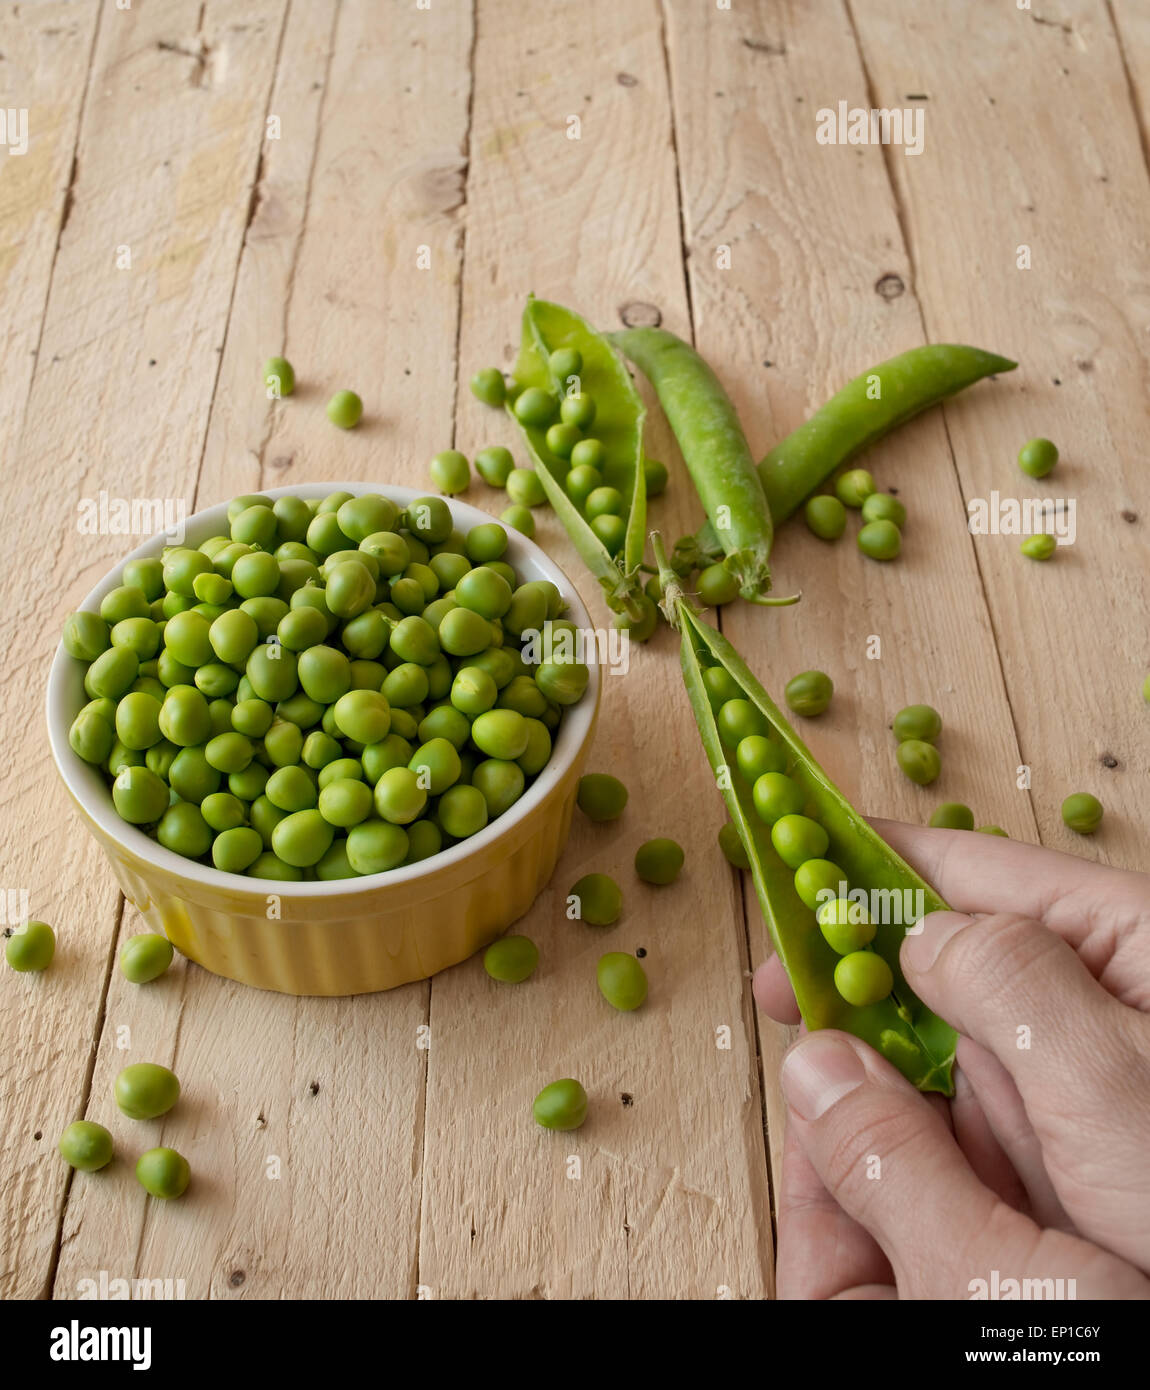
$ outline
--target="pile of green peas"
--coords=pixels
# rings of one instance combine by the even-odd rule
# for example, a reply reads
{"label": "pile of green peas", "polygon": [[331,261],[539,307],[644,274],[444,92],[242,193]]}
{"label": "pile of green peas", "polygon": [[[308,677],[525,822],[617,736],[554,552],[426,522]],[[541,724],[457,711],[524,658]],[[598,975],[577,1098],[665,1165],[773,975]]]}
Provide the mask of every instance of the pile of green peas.
{"label": "pile of green peas", "polygon": [[[324,498],[241,496],[228,505],[228,533],[125,564],[121,584],[104,596],[98,613],[77,611],[64,623],[63,646],[85,665],[88,701],[69,729],[72,750],[107,774],[116,811],[169,849],[227,872],[280,880],[344,879],[418,862],[475,833],[514,804],[548,761],[563,709],[582,698],[590,672],[551,640],[564,627],[562,595],[550,580],[522,582],[504,558],[508,533],[494,521],[459,532],[442,497],[419,497],[402,509],[385,495],[336,492]],[[543,632],[542,660],[524,660],[524,634]]]}
{"label": "pile of green peas", "polygon": [[[825,941],[841,956],[834,971],[834,984],[841,997],[856,1007],[880,1002],[892,992],[893,974],[886,961],[869,948],[877,930],[862,906],[844,896],[850,889],[844,869],[826,857],[830,839],[824,827],[808,813],[808,799],[800,783],[787,772],[787,749],[773,736],[767,719],[723,666],[705,668],[702,679],[723,746],[733,751],[736,770],[751,789],[751,800],[756,814],[770,829],[771,843],[782,862],[793,871],[796,893],[814,914]],[[730,862],[746,867],[747,853],[737,854],[733,842],[739,839],[732,825],[720,831],[720,843]]]}
{"label": "pile of green peas", "polygon": [[[501,407],[510,399],[515,417],[525,426],[545,431],[546,448],[566,469],[563,486],[605,548],[614,556],[621,552],[626,534],[626,515],[630,500],[605,479],[606,450],[602,441],[592,433],[597,411],[596,399],[582,389],[583,357],[577,348],[563,346],[550,353],[549,364],[554,376],[564,385],[561,397],[539,387],[519,388],[517,383],[509,385],[498,368],[484,368],[474,375],[470,384],[474,396],[488,406]],[[508,450],[491,446],[476,457],[476,469],[488,484],[506,489],[511,505],[500,518],[522,530],[521,522],[535,529],[530,510],[548,501],[543,485],[534,469],[516,467]],[[643,465],[647,497],[657,496],[665,490],[669,475],[663,463],[646,458]]]}
{"label": "pile of green peas", "polygon": [[849,469],[837,477],[833,494],[820,494],[809,498],[804,509],[804,518],[809,530],[822,540],[836,541],[846,529],[848,508],[860,511],[863,524],[858,532],[857,543],[859,550],[870,558],[882,561],[895,559],[901,551],[901,533],[906,521],[906,508],[894,495],[878,491],[873,477],[866,469]]}

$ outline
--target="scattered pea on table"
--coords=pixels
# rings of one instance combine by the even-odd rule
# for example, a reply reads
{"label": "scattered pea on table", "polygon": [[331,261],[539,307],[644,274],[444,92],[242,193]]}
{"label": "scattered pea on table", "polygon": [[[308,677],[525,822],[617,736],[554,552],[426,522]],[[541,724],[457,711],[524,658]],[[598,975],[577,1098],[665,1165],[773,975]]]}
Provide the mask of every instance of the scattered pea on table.
{"label": "scattered pea on table", "polygon": [[587,1094],[580,1082],[571,1078],[565,1078],[551,1083],[540,1091],[533,1102],[533,1113],[535,1121],[544,1128],[560,1131],[569,1131],[579,1128],[586,1120],[589,1102]]}
{"label": "scattered pea on table", "polygon": [[91,1121],[75,1121],[68,1125],[62,1133],[58,1142],[59,1153],[72,1168],[87,1172],[97,1171],[107,1165],[113,1157],[113,1135],[104,1127]]}
{"label": "scattered pea on table", "polygon": [[831,678],[822,671],[810,670],[799,673],[786,683],[784,694],[787,705],[794,712],[805,717],[815,717],[823,713],[829,706],[835,690]]}
{"label": "scattered pea on table", "polygon": [[633,955],[622,952],[610,952],[601,957],[597,965],[597,983],[602,995],[614,1009],[628,1012],[637,1009],[645,1002],[648,992],[648,981],[642,965]]}
{"label": "scattered pea on table", "polygon": [[120,961],[122,973],[132,983],[141,984],[153,981],[166,972],[172,963],[174,952],[171,942],[164,936],[157,933],[141,933],[128,938],[121,951]]}
{"label": "scattered pea on table", "polygon": [[644,842],[635,853],[634,862],[637,874],[643,881],[656,885],[668,885],[676,880],[683,866],[685,856],[682,847],[673,839],[662,837]]}
{"label": "scattered pea on table", "polygon": [[181,1197],[189,1185],[191,1176],[190,1167],[186,1158],[170,1147],[155,1147],[142,1154],[136,1164],[136,1178],[149,1194],[158,1198],[169,1200]]}
{"label": "scattered pea on table", "polygon": [[501,938],[488,947],[483,958],[484,969],[492,979],[507,983],[518,983],[527,979],[537,968],[539,957],[538,948],[530,938],[520,935],[509,935]]}
{"label": "scattered pea on table", "polygon": [[601,873],[590,873],[577,880],[570,889],[568,895],[568,916],[594,926],[610,926],[618,920],[622,909],[622,892],[617,883],[608,875]]}
{"label": "scattered pea on table", "polygon": [[40,972],[47,969],[52,962],[55,952],[55,935],[53,929],[46,922],[31,920],[13,928],[5,944],[5,958],[10,967],[20,973]]}
{"label": "scattered pea on table", "polygon": [[1062,820],[1067,827],[1079,834],[1086,835],[1094,833],[1101,823],[1104,813],[1103,804],[1091,793],[1077,793],[1069,796],[1063,801],[1061,808]]}
{"label": "scattered pea on table", "polygon": [[622,815],[628,800],[628,790],[621,781],[610,774],[590,773],[580,778],[577,791],[577,805],[591,821],[602,822],[611,821]]}
{"label": "scattered pea on table", "polygon": [[168,1068],[152,1063],[136,1063],[123,1068],[116,1078],[114,1089],[115,1099],[121,1111],[130,1118],[141,1120],[151,1119],[166,1113],[176,1104],[180,1094],[180,1083],[174,1073]]}

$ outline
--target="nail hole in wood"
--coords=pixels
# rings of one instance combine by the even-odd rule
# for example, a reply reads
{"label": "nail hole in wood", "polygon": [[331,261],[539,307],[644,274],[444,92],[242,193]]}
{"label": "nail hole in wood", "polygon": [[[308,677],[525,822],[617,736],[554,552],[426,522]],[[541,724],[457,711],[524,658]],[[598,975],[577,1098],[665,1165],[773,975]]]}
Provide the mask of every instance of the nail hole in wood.
{"label": "nail hole in wood", "polygon": [[661,325],[662,319],[661,312],[656,306],[640,301],[634,301],[624,304],[619,310],[619,316],[626,327],[657,327]]}
{"label": "nail hole in wood", "polygon": [[309,1086],[309,1091],[312,1096],[318,1095],[320,1088],[320,1084],[316,1081],[312,1081]]}
{"label": "nail hole in wood", "polygon": [[1122,519],[1128,523],[1134,524],[1138,519],[1137,513],[1130,509],[1124,509],[1120,514]]}
{"label": "nail hole in wood", "polygon": [[874,287],[876,292],[884,299],[890,301],[901,296],[905,291],[905,285],[900,276],[894,273],[887,273],[880,277],[876,282]]}
{"label": "nail hole in wood", "polygon": [[636,950],[635,954],[637,958],[641,959],[646,957],[647,953],[645,949],[641,947]]}
{"label": "nail hole in wood", "polygon": [[1119,767],[1119,761],[1111,754],[1107,753],[1100,756],[1099,760],[1102,765],[1110,770]]}
{"label": "nail hole in wood", "polygon": [[629,1093],[621,1093],[621,1101],[624,1108],[630,1108],[633,1104],[633,1096]]}
{"label": "nail hole in wood", "polygon": [[246,1273],[242,1270],[235,1270],[230,1273],[228,1280],[229,1285],[234,1288],[239,1288],[246,1282]]}

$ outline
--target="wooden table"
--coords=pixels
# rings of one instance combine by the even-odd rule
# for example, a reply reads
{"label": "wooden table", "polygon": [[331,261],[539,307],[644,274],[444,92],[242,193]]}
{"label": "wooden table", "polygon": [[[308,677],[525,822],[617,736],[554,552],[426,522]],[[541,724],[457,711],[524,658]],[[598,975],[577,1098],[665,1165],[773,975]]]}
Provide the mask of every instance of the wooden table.
{"label": "wooden table", "polygon": [[[0,182],[5,343],[0,385],[6,730],[3,879],[58,929],[58,962],[42,977],[2,971],[0,1297],[75,1296],[85,1278],[178,1279],[187,1297],[762,1297],[772,1294],[772,1194],[783,1123],[776,1075],[786,1033],[755,1014],[748,972],[770,949],[755,906],[713,843],[723,816],[681,689],[674,636],[664,629],[607,688],[593,764],[624,776],[632,799],[616,826],[577,823],[551,889],[521,926],[542,945],[543,965],[529,986],[497,987],[474,961],[392,994],[303,1001],[241,988],[182,962],[152,987],[127,985],[116,966],[118,942],[141,926],[71,809],[49,761],[42,714],[43,679],[64,615],[129,545],[124,536],[78,534],[82,498],[182,498],[190,509],[261,487],[328,478],[420,483],[436,450],[519,441],[465,389],[474,368],[513,361],[523,297],[532,290],[575,306],[604,328],[654,319],[694,341],[722,373],[758,456],[863,367],[927,340],[970,342],[1018,357],[1021,368],[903,429],[867,462],[909,507],[903,559],[885,567],[788,525],[774,550],[778,585],[804,590],[797,609],[727,608],[721,624],[771,690],[808,666],[833,673],[835,704],[803,734],[863,809],[922,822],[940,799],[961,799],[1014,836],[1121,865],[1146,867],[1147,777],[1147,442],[1150,11],[1135,0],[989,0],[652,1],[341,0],[23,0],[0,9],[2,107],[29,113],[25,154],[12,116]],[[969,535],[964,502],[992,491],[1074,498],[1078,541],[1042,567],[1021,558],[1014,537]],[[944,776],[925,792],[898,774],[887,724],[901,704],[926,698],[944,712]],[[924,148],[818,143],[818,111],[839,104],[922,112]],[[186,1096],[166,1120],[137,1127],[115,1114],[110,1086],[121,1065],[146,1058],[175,1066]],[[626,916],[606,934],[574,927],[561,912],[566,885],[591,868],[615,872],[626,885]],[[592,983],[599,952],[645,948],[651,1001],[636,1017],[612,1014]],[[190,1157],[195,1185],[179,1204],[148,1200],[123,1158],[162,1138]],[[83,1114],[110,1124],[123,1157],[100,1177],[71,1176],[54,1151],[62,1126]],[[592,1120],[575,1136],[534,1127],[529,1103],[543,1082],[573,1072],[592,1093]],[[701,517],[662,417],[651,414],[648,450],[673,468],[654,518],[673,539]],[[689,867],[673,890],[639,885],[628,861],[654,833],[683,841]],[[1108,808],[1103,832],[1085,841],[1062,828],[1058,805],[1069,790],[1094,790]],[[1018,446],[1036,433],[1058,440],[1064,459],[1048,484],[1031,484],[1014,467]],[[603,622],[607,612],[551,514],[538,531]],[[290,403],[264,399],[259,364],[282,347],[301,382]],[[330,427],[322,404],[341,386],[360,390],[369,414],[354,434]],[[477,481],[467,498],[497,513],[504,499]]]}

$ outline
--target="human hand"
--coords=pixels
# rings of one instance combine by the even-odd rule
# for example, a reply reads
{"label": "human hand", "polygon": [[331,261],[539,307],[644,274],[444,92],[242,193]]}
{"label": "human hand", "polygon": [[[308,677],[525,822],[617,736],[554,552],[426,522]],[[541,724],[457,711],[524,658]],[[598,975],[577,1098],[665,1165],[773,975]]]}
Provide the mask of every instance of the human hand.
{"label": "human hand", "polygon": [[[782,1074],[788,1117],[779,1217],[778,1294],[792,1298],[970,1298],[993,1280],[1075,1280],[1068,1297],[1150,1298],[1150,1040],[1150,879],[1004,839],[879,821],[875,827],[956,909],[926,917],[922,933],[906,937],[901,953],[902,970],[920,998],[961,1032],[953,1101],[919,1093],[864,1042],[832,1029],[805,1035],[787,1052]],[[782,1023],[799,1021],[793,995],[780,963],[774,957],[755,973],[754,991],[761,1008]]]}

